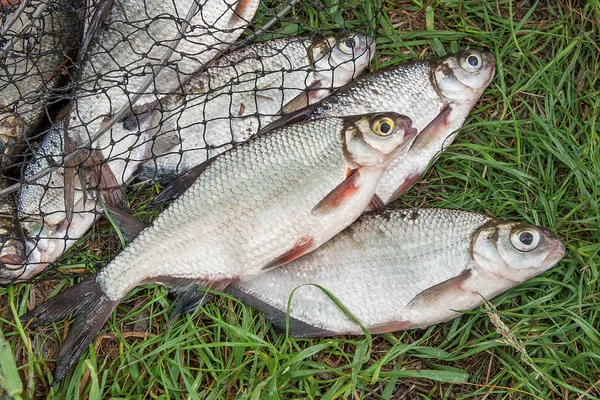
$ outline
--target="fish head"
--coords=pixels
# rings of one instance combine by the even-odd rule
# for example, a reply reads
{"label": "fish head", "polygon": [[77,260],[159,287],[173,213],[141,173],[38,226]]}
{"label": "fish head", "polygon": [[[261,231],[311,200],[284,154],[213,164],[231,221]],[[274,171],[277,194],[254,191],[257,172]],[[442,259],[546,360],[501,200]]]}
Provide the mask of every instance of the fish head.
{"label": "fish head", "polygon": [[474,102],[478,100],[493,78],[495,71],[495,58],[489,51],[469,50],[468,50],[432,61],[431,79],[436,89],[440,95],[451,102],[458,101]]}
{"label": "fish head", "polygon": [[319,40],[314,41],[309,48],[308,55],[313,69],[321,82],[320,88],[336,88],[342,86],[362,73],[369,64],[375,53],[375,40],[372,36],[362,33],[349,32],[343,35],[329,36]]}
{"label": "fish head", "polygon": [[416,129],[412,127],[412,121],[409,117],[391,112],[386,113],[370,114],[359,116],[346,117],[343,133],[344,153],[346,160],[355,167],[362,166],[380,166],[385,168],[402,149],[410,143],[417,133]]}
{"label": "fish head", "polygon": [[519,223],[491,220],[477,231],[471,246],[471,255],[478,265],[499,278],[515,282],[522,282],[540,274],[557,264],[565,255],[565,246],[561,240],[551,232],[541,227]]}

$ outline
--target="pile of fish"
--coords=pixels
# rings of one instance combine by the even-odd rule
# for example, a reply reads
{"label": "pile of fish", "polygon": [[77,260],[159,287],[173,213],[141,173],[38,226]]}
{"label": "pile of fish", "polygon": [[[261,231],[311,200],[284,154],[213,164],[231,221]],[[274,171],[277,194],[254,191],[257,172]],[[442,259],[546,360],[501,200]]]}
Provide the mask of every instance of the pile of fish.
{"label": "pile of fish", "polygon": [[[195,1],[116,0],[91,4],[78,14],[81,25],[75,68],[62,67],[62,60],[47,59],[49,73],[64,68],[72,85],[61,91],[64,108],[50,118],[51,126],[23,170],[16,199],[3,197],[0,221],[4,241],[0,253],[0,278],[5,283],[27,281],[49,266],[84,235],[105,210],[132,239],[128,246],[97,274],[47,300],[23,316],[34,328],[74,315],[74,321],[58,356],[54,380],[63,380],[124,297],[138,285],[150,282],[165,284],[178,292],[176,312],[191,310],[207,298],[206,289],[225,291],[262,311],[274,325],[298,336],[378,333],[425,327],[447,320],[554,266],[565,256],[565,246],[554,234],[542,228],[457,210],[385,208],[413,185],[440,152],[449,146],[495,74],[495,57],[487,51],[469,50],[435,59],[413,61],[361,76],[375,54],[375,38],[357,31],[318,37],[289,37],[262,41],[228,50],[252,21],[259,0],[207,0],[200,8]],[[5,170],[9,170],[11,158],[38,126],[42,115],[59,96],[45,79],[41,93],[24,106],[22,96],[2,97],[3,115],[1,122]],[[155,203],[174,200],[148,227],[131,216],[121,189],[134,180],[166,184]],[[7,3],[3,16],[31,16],[20,25],[36,26],[40,17],[23,9],[57,12],[69,2],[57,0],[54,9],[39,0]],[[2,69],[2,82],[8,81],[22,93],[15,74],[26,67],[18,59],[25,50],[9,46],[5,58],[17,67]],[[74,42],[64,33],[51,46]],[[48,45],[42,42],[30,46],[37,52]],[[337,305],[339,301],[353,315],[352,319]],[[23,32],[14,29],[15,43]]]}

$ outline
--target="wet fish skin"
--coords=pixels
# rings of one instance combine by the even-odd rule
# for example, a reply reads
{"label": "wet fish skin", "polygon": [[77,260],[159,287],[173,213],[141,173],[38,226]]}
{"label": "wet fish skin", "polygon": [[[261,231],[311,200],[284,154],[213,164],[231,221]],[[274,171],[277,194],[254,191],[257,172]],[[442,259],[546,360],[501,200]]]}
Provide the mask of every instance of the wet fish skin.
{"label": "wet fish skin", "polygon": [[[75,0],[53,0],[47,1],[31,0],[7,32],[2,38],[2,47],[8,46],[8,51],[2,59],[0,71],[0,140],[3,148],[0,164],[6,166],[13,164],[15,158],[22,150],[24,139],[32,135],[46,111],[45,106],[55,94],[55,90],[61,81],[59,72],[67,57],[76,50],[80,29]],[[7,23],[20,7],[19,1],[9,3],[9,8],[3,18]],[[37,19],[34,12],[42,5],[46,6]]]}
{"label": "wet fish skin", "polygon": [[[132,1],[116,0],[106,20],[105,29],[98,33],[98,37],[84,58],[73,110],[70,115],[69,134],[75,143],[82,143],[97,132],[107,120],[123,106],[129,106],[132,95],[140,92],[143,82],[154,73],[151,67],[159,65],[179,31],[180,25],[193,4],[193,0],[179,0],[168,2],[156,0]],[[251,20],[259,4],[259,0],[205,0],[199,3],[198,10],[166,66],[153,80],[153,84],[147,89],[136,105],[142,105],[155,101],[158,95],[163,95],[180,90],[182,84],[191,74],[205,65],[237,39]],[[110,142],[105,134],[97,144],[96,148],[103,148]]]}
{"label": "wet fish skin", "polygon": [[[328,296],[312,284],[320,285],[342,302],[370,333],[380,333],[425,327],[449,320],[460,315],[456,310],[472,309],[503,292],[549,269],[565,256],[565,246],[554,234],[542,228],[515,222],[502,221],[472,212],[441,209],[396,209],[368,213],[317,250],[273,271],[246,282],[235,282],[225,290],[263,312],[278,328],[285,329],[288,301],[292,293],[290,313],[290,334],[294,336],[325,336],[347,334],[363,334],[362,329],[347,318]],[[530,245],[521,244],[520,239],[532,241]]]}
{"label": "wet fish skin", "polygon": [[[65,199],[65,168],[61,167],[37,181],[22,186],[17,195],[17,214],[24,231],[27,256],[20,268],[11,267],[11,271],[0,271],[7,279],[0,278],[0,284],[24,281],[30,279],[54,262],[79,239],[88,231],[94,222],[103,212],[101,198],[109,204],[116,193],[121,194],[120,187],[130,181],[138,166],[149,157],[152,141],[150,135],[153,131],[149,127],[150,120],[139,113],[139,125],[133,131],[121,123],[116,124],[107,135],[113,138],[120,138],[101,151],[83,152],[77,163],[77,173],[83,180],[84,188],[80,179],[74,179],[74,197],[73,214],[70,223],[67,218]],[[63,165],[64,147],[64,121],[57,121],[47,133],[30,163],[24,168],[23,179],[26,181],[39,172],[49,168]],[[111,159],[105,160],[104,153]]]}
{"label": "wet fish skin", "polygon": [[[384,204],[389,204],[407,190],[425,171],[431,160],[453,142],[457,131],[463,124],[471,110],[493,78],[495,70],[495,57],[487,51],[467,50],[446,57],[409,62],[360,77],[334,93],[316,106],[309,118],[318,118],[377,112],[393,111],[408,116],[414,122],[414,126],[420,133],[429,127],[427,135],[418,135],[410,149],[394,160],[380,181],[376,193]],[[298,119],[305,119],[308,110],[299,110],[296,116],[291,114],[280,119],[265,127],[264,131]],[[477,67],[467,63],[469,59],[473,62],[477,61]],[[437,118],[442,112],[446,112],[443,118]]]}
{"label": "wet fish skin", "polygon": [[161,99],[153,116],[153,125],[158,127],[157,140],[171,136],[175,137],[175,145],[165,150],[163,156],[155,147],[153,159],[144,165],[140,178],[163,182],[169,182],[176,176],[239,143],[247,140],[279,115],[319,101],[337,88],[358,76],[368,65],[375,52],[375,39],[365,34],[349,32],[345,34],[319,38],[297,37],[275,39],[254,44],[222,56],[204,71],[194,75],[185,84],[182,91]]}
{"label": "wet fish skin", "polygon": [[75,313],[75,321],[59,353],[54,381],[61,380],[93,339],[123,297],[137,285],[147,282],[156,282],[170,286],[201,285],[223,290],[232,280],[246,280],[286,263],[316,248],[329,239],[359,216],[372,198],[377,181],[389,163],[416,133],[407,117],[391,113],[386,114],[323,119],[291,125],[265,135],[260,135],[217,157],[186,192],[157,217],[153,224],[141,232],[120,254],[95,276],[62,292],[23,316],[23,320],[35,319],[34,327],[64,318],[71,313]]}

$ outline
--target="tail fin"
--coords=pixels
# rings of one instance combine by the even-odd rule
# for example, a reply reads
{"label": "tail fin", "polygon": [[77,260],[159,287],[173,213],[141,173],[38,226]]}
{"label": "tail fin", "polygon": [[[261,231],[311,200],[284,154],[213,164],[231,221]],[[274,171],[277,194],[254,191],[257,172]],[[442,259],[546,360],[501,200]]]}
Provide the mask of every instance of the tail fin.
{"label": "tail fin", "polygon": [[54,376],[54,384],[60,382],[74,365],[103,326],[120,301],[112,301],[107,297],[97,282],[95,276],[85,280],[78,284],[63,291],[54,297],[49,299],[21,317],[22,321],[34,320],[30,326],[33,328],[61,320],[73,312],[74,322],[70,328],[68,335],[60,349]]}

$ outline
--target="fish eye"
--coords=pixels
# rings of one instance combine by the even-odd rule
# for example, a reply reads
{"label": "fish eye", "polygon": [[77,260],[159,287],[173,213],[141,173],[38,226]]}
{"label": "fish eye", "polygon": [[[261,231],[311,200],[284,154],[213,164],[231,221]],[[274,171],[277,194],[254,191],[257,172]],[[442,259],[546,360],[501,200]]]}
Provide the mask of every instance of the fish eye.
{"label": "fish eye", "polygon": [[387,117],[380,117],[375,120],[372,124],[371,128],[374,133],[380,136],[387,136],[391,133],[394,128],[394,124],[393,120]]}
{"label": "fish eye", "polygon": [[538,247],[541,237],[538,231],[534,229],[530,228],[523,228],[512,231],[510,239],[512,246],[519,251],[528,252],[533,250]]}
{"label": "fish eye", "polygon": [[460,63],[461,67],[468,72],[478,72],[481,68],[483,63],[480,55],[476,53],[467,53],[461,58]]}
{"label": "fish eye", "polygon": [[353,54],[355,48],[357,44],[355,35],[345,36],[338,44],[338,47],[343,53],[348,54]]}

